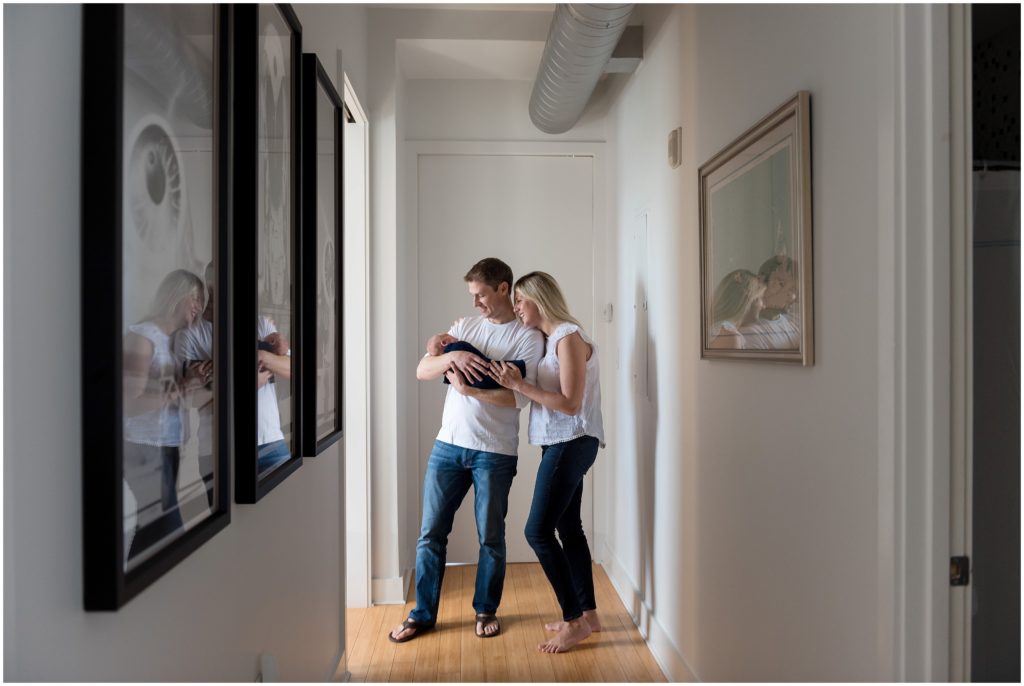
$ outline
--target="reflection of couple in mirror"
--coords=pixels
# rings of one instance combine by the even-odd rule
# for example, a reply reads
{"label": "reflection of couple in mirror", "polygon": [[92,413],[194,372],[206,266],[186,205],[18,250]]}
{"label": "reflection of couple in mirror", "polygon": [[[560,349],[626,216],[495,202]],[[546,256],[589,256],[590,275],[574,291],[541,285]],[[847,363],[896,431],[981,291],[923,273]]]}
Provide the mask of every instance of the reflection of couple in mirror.
{"label": "reflection of couple in mirror", "polygon": [[713,295],[713,326],[710,332],[710,349],[799,350],[801,341],[801,316],[797,305],[799,280],[796,261],[784,255],[774,255],[761,265],[757,274],[745,269],[738,269],[729,273],[720,281]]}
{"label": "reflection of couple in mirror", "polygon": [[[258,457],[260,474],[275,467],[291,457],[282,432],[274,378],[289,379],[291,375],[289,343],[267,316],[258,319],[258,357],[257,370],[258,404]],[[179,331],[175,339],[175,357],[184,369],[198,361],[213,361],[214,270],[211,262],[205,271],[208,301],[202,316],[190,326]],[[213,475],[213,410],[212,395],[202,395],[198,391],[193,397],[193,407],[199,407],[199,450],[201,473]],[[207,495],[212,507],[212,486]]]}
{"label": "reflection of couple in mirror", "polygon": [[173,335],[195,322],[203,308],[204,286],[198,276],[186,270],[175,270],[166,275],[161,282],[145,316],[137,323],[129,326],[124,339],[124,472],[126,501],[136,503],[137,511],[133,513],[126,505],[126,520],[134,514],[137,527],[128,550],[128,560],[152,547],[183,527],[183,519],[178,505],[177,482],[183,433],[179,403],[182,397],[206,385],[212,377],[212,362],[196,362],[182,366],[175,359],[171,345]]}

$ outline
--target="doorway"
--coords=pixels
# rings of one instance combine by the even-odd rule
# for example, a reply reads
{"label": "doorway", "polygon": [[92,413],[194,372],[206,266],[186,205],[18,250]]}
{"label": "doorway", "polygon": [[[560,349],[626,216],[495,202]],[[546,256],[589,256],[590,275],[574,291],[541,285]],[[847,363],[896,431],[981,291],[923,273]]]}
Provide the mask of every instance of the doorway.
{"label": "doorway", "polygon": [[971,608],[970,681],[1020,681],[1020,381],[1020,58],[1020,5],[971,5],[972,75],[972,113],[973,337],[971,545]]}
{"label": "doorway", "polygon": [[[549,272],[559,281],[573,314],[578,317],[586,330],[597,337],[595,278],[595,236],[600,213],[595,208],[595,180],[601,173],[597,154],[601,144],[560,144],[414,143],[411,147],[409,178],[416,189],[416,201],[410,212],[417,222],[419,248],[418,265],[418,339],[423,342],[432,334],[447,330],[455,318],[476,314],[462,277],[481,257],[498,257],[510,265],[516,278],[534,269]],[[510,494],[506,528],[508,563],[536,561],[523,533],[530,507],[541,448],[527,444],[528,410],[520,415],[520,443],[516,477]],[[422,481],[430,451],[441,422],[445,388],[440,382],[418,384],[419,424],[415,445],[419,456],[419,485]],[[448,545],[448,563],[475,563],[479,554],[470,493],[457,515]],[[588,538],[593,541],[593,474],[585,480],[582,517]]]}
{"label": "doorway", "polygon": [[952,356],[950,602],[950,679],[954,681],[1020,681],[1020,110],[1020,6],[972,5],[951,8],[952,198]]}

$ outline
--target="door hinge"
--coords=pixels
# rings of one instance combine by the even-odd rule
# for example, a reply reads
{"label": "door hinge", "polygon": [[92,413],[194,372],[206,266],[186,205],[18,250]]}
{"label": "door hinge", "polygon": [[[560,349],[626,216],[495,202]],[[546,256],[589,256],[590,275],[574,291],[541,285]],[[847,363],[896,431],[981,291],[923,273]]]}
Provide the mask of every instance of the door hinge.
{"label": "door hinge", "polygon": [[968,556],[956,556],[950,558],[950,586],[964,586],[969,585],[970,577],[970,561]]}

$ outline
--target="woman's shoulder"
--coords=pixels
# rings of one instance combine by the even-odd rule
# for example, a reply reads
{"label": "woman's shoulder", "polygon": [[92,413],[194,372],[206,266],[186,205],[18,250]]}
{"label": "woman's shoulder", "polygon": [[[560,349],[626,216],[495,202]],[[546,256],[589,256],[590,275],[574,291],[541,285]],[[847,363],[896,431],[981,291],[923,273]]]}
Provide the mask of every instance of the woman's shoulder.
{"label": "woman's shoulder", "polygon": [[583,336],[583,329],[578,325],[571,322],[562,322],[554,329],[548,338],[550,342],[556,342],[575,333],[579,333]]}

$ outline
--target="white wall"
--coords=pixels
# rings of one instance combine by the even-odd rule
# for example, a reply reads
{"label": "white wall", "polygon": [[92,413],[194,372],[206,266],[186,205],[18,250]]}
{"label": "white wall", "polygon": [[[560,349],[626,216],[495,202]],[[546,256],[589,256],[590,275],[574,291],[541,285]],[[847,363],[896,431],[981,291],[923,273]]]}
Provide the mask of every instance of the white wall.
{"label": "white wall", "polygon": [[[902,559],[891,545],[891,476],[885,470],[880,412],[889,391],[879,385],[896,349],[885,347],[880,313],[891,312],[890,292],[880,291],[880,264],[893,248],[879,223],[891,198],[880,178],[897,178],[890,120],[882,116],[894,75],[895,11],[878,6],[697,6],[639,6],[645,32],[644,61],[639,71],[617,86],[609,119],[609,219],[621,257],[616,269],[619,340],[617,466],[608,486],[609,568],[670,677],[711,681],[893,680],[906,673],[896,662],[904,647],[892,645],[893,623],[900,621],[895,576],[879,573],[880,560]],[[810,368],[699,359],[698,166],[765,115],[803,88],[812,92],[813,235],[816,364]],[[645,351],[631,307],[642,285],[648,294],[651,346]],[[657,377],[650,403],[630,385],[645,354]],[[664,150],[669,131],[683,126],[683,165],[671,171]],[[648,215],[647,257],[635,255],[635,233],[643,211]],[[908,539],[932,533],[923,527],[906,532]],[[921,660],[941,660],[939,652],[927,652]]]}
{"label": "white wall", "polygon": [[365,5],[345,4],[293,4],[302,25],[303,31],[302,44],[303,52],[316,52],[341,94],[343,85],[338,73],[338,51],[342,53],[341,58],[342,66],[357,94],[363,100],[368,86],[367,65],[368,11]]}
{"label": "white wall", "polygon": [[[369,388],[368,359],[369,300],[365,286],[368,282],[368,213],[366,205],[366,122],[345,125],[345,158],[346,162],[344,255],[345,283],[344,294],[345,328],[345,439],[328,449],[328,454],[342,454],[345,460],[346,584],[346,605],[350,607],[367,607],[370,603],[369,559],[369,460],[368,439]],[[364,6],[327,4],[314,5],[300,4],[294,6],[303,27],[303,51],[316,53],[340,95],[347,100],[343,75],[347,75],[359,104],[364,106],[367,56],[368,11]],[[353,113],[359,109],[348,103]]]}
{"label": "white wall", "polygon": [[230,525],[116,613],[87,613],[82,610],[81,502],[81,329],[84,319],[79,303],[81,226],[79,220],[81,75],[67,66],[81,64],[81,11],[78,6],[14,6],[4,9],[4,236],[5,350],[24,356],[21,363],[8,356],[4,369],[5,442],[4,449],[4,676],[6,680],[83,681],[248,681],[255,679],[260,652],[276,655],[282,680],[319,681],[333,677],[344,647],[341,551],[340,464],[337,452],[312,459],[256,505],[233,505]]}
{"label": "white wall", "polygon": [[467,79],[415,79],[406,81],[407,103],[406,140],[509,141],[603,141],[605,137],[605,118],[607,102],[598,91],[576,125],[564,134],[552,135],[543,133],[530,121],[528,106],[533,86],[533,81]]}

